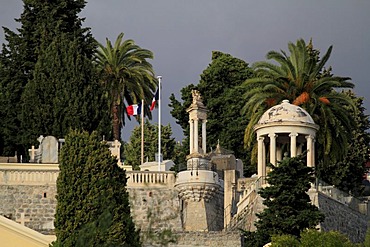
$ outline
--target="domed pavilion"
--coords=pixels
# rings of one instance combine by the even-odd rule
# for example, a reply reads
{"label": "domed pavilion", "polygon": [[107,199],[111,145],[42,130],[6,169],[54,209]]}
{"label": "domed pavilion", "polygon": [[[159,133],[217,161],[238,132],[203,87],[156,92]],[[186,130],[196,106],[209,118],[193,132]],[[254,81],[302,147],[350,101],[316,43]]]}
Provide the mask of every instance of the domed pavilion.
{"label": "domed pavilion", "polygon": [[296,105],[290,104],[288,100],[284,100],[281,104],[272,107],[265,112],[254,127],[254,129],[257,135],[258,147],[258,177],[265,177],[267,173],[266,162],[276,165],[277,161],[281,161],[285,157],[294,157],[306,150],[307,152],[307,165],[311,167],[315,167],[315,141],[316,133],[319,128],[315,123],[309,113],[302,108]]}

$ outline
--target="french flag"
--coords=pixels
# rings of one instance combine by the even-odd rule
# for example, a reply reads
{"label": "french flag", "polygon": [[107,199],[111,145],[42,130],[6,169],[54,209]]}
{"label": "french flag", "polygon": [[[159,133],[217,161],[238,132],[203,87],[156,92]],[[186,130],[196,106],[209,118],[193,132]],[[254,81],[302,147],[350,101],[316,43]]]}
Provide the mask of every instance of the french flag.
{"label": "french flag", "polygon": [[140,115],[141,113],[141,102],[140,104],[136,104],[130,105],[126,107],[126,111],[129,116],[133,116]]}
{"label": "french flag", "polygon": [[155,107],[156,103],[159,99],[159,87],[156,91],[156,92],[152,100],[151,107],[150,106],[150,111],[152,111]]}

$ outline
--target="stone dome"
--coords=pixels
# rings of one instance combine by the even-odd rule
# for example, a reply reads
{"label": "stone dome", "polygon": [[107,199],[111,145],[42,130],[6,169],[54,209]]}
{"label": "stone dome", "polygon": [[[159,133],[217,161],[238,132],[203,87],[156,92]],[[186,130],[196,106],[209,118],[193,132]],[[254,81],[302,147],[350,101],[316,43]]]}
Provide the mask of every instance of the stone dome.
{"label": "stone dome", "polygon": [[283,100],[281,104],[272,107],[265,112],[262,116],[258,122],[258,125],[263,124],[273,123],[280,122],[295,122],[309,124],[315,124],[315,123],[312,118],[307,111],[300,107],[292,104],[290,104],[288,100]]}

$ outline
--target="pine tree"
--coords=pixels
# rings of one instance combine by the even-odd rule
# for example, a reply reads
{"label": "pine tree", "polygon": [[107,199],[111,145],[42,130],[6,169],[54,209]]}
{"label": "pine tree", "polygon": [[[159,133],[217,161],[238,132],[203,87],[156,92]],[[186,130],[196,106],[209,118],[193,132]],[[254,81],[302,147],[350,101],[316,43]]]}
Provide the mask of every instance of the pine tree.
{"label": "pine tree", "polygon": [[134,225],[130,213],[130,208],[128,198],[128,194],[125,188],[127,180],[125,171],[118,167],[115,158],[111,156],[110,152],[106,144],[100,141],[96,131],[89,135],[87,132],[71,131],[66,138],[66,142],[61,151],[60,169],[60,173],[57,180],[57,206],[55,220],[56,233],[57,239],[52,246],[63,246],[63,247],[74,246],[140,246],[139,234]]}
{"label": "pine tree", "polygon": [[263,204],[267,207],[263,211],[257,215],[259,219],[255,224],[257,228],[256,233],[246,232],[247,241],[251,244],[246,246],[254,246],[253,242],[258,243],[256,246],[262,245],[269,242],[273,235],[289,234],[298,237],[303,230],[309,228],[315,228],[319,222],[323,221],[324,216],[315,205],[312,205],[308,194],[306,193],[312,185],[310,183],[314,182],[313,169],[305,165],[305,156],[299,156],[285,159],[276,166],[270,165],[273,170],[267,175],[267,183],[270,185],[262,189],[259,193],[264,200]]}

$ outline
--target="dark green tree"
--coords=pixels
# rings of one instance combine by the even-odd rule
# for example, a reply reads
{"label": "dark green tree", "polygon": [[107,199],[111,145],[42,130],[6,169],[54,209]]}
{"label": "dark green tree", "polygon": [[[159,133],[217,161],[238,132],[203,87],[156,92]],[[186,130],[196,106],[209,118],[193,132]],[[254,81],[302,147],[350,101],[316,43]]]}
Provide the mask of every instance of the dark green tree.
{"label": "dark green tree", "polygon": [[190,105],[192,100],[191,93],[192,88],[200,91],[205,105],[209,109],[207,120],[207,138],[208,146],[215,147],[219,141],[221,146],[229,150],[233,151],[236,157],[243,160],[244,164],[250,164],[250,155],[243,147],[243,137],[245,128],[248,123],[248,119],[241,115],[241,109],[247,101],[242,97],[243,92],[239,87],[244,81],[252,76],[252,71],[246,62],[227,54],[215,50],[212,54],[212,61],[200,76],[201,78],[199,84],[195,86],[191,84],[181,90],[182,103],[175,98],[172,93],[170,100],[171,114],[177,121],[184,130],[184,135],[188,137],[189,125],[186,110]]}
{"label": "dark green tree", "polygon": [[[17,151],[19,155],[24,154],[29,144],[35,141],[34,135],[46,135],[55,133],[37,133],[40,122],[46,122],[50,120],[38,118],[36,124],[33,118],[27,119],[28,111],[48,108],[43,104],[49,104],[51,100],[44,102],[40,99],[37,103],[43,105],[38,105],[27,102],[27,96],[22,96],[27,84],[33,81],[35,77],[44,81],[48,80],[51,72],[48,66],[55,68],[60,62],[59,66],[66,66],[65,70],[70,70],[69,74],[59,74],[60,86],[68,79],[75,82],[78,78],[86,84],[89,82],[94,83],[90,69],[80,71],[77,69],[86,69],[87,60],[92,59],[96,43],[88,28],[82,28],[83,19],[78,16],[85,5],[85,0],[64,0],[50,1],[24,0],[24,9],[20,18],[15,20],[21,24],[16,33],[4,27],[6,44],[3,45],[0,55],[0,95],[4,96],[0,101],[0,118],[1,126],[0,130],[2,138],[0,142],[0,151],[9,155]],[[72,76],[71,69],[66,62],[66,53],[70,55],[74,52],[73,57],[68,58],[72,65],[76,65],[74,79],[66,76]],[[96,123],[96,119],[85,119],[85,127],[101,125],[100,123]],[[34,85],[26,87],[29,91],[31,87],[38,94],[43,94],[40,90],[45,89]],[[67,40],[71,42],[72,51],[62,50],[62,46],[68,47]],[[50,79],[55,83],[58,77],[55,72]],[[52,61],[47,55],[55,55],[57,61]],[[50,51],[54,48],[60,52]],[[58,126],[57,134],[62,127]],[[80,101],[80,109],[84,103]],[[23,123],[24,118],[29,122]],[[59,40],[62,44],[55,44]],[[96,115],[92,111],[89,115]],[[61,92],[55,92],[55,96]],[[54,97],[50,94],[49,99]],[[38,69],[35,73],[37,63]],[[59,68],[58,73],[63,69]],[[78,90],[85,90],[84,87]],[[63,55],[63,59],[58,57]],[[34,107],[29,108],[30,104]],[[86,123],[92,121],[93,123]]]}
{"label": "dark green tree", "polygon": [[323,221],[324,215],[320,212],[316,206],[312,205],[308,194],[306,193],[314,182],[313,171],[312,167],[307,167],[305,163],[305,156],[284,159],[276,167],[270,165],[273,170],[267,175],[267,182],[269,186],[261,189],[259,193],[264,200],[263,203],[266,207],[261,213],[257,214],[259,219],[255,224],[258,230],[254,233],[246,232],[246,239],[250,246],[260,246],[267,243],[271,240],[271,236],[276,235],[287,234],[299,237],[301,232],[305,229],[310,228],[315,228],[319,222]]}
{"label": "dark green tree", "polygon": [[47,135],[51,135],[61,138],[67,134],[70,128],[82,129],[90,131],[99,130],[99,134],[105,134],[109,138],[110,123],[108,106],[104,103],[105,98],[98,81],[94,75],[95,73],[91,59],[87,58],[84,54],[77,39],[71,40],[67,35],[62,33],[54,38],[52,42],[39,56],[38,60],[35,66],[34,76],[25,87],[22,97],[22,120],[21,124],[22,130],[28,130],[23,132],[24,143],[27,144],[36,139],[40,134]]}
{"label": "dark green tree", "polygon": [[112,157],[107,145],[100,140],[96,132],[92,132],[91,136],[88,132],[72,131],[67,135],[65,144],[61,150],[60,161],[60,173],[57,180],[57,205],[55,219],[55,226],[57,239],[52,246],[63,246],[63,247],[74,246],[141,246],[139,234],[135,227],[130,214],[130,208],[128,194],[125,187],[127,180],[125,171],[118,167],[116,159]]}
{"label": "dark green tree", "polygon": [[95,59],[99,73],[99,78],[107,95],[107,102],[109,106],[112,122],[114,140],[121,140],[121,129],[125,124],[125,114],[130,120],[130,117],[125,110],[128,105],[137,104],[144,100],[144,114],[151,119],[151,113],[148,109],[153,97],[153,93],[156,89],[158,83],[154,75],[154,71],[151,64],[148,60],[153,58],[152,52],[139,46],[132,40],[123,40],[124,33],[120,33],[113,46],[110,40],[106,39],[106,46],[100,44],[96,54]]}
{"label": "dark green tree", "polygon": [[361,194],[363,177],[365,173],[365,164],[368,159],[368,152],[370,141],[370,134],[368,131],[370,127],[370,121],[368,116],[364,114],[365,110],[363,106],[363,98],[356,97],[354,93],[349,91],[343,93],[347,95],[353,100],[357,110],[353,111],[347,107],[348,114],[350,114],[353,120],[351,133],[352,137],[349,141],[346,155],[342,161],[335,163],[327,164],[320,162],[318,168],[319,177],[326,177],[329,183],[336,186],[343,191],[350,192],[357,196]]}
{"label": "dark green tree", "polygon": [[[125,165],[131,165],[134,169],[138,169],[141,162],[141,126],[136,126],[132,132],[129,142],[124,144],[124,159]],[[158,125],[151,124],[147,119],[144,125],[144,159],[148,158],[149,161],[155,161],[155,154],[158,153]],[[175,154],[174,150],[176,144],[175,140],[172,136],[172,131],[170,125],[165,126],[161,125],[161,151],[163,156],[163,160],[169,159],[173,159]]]}

